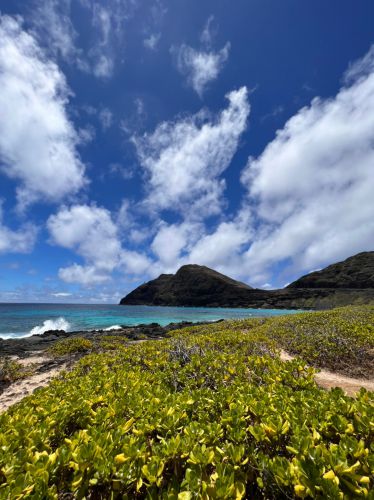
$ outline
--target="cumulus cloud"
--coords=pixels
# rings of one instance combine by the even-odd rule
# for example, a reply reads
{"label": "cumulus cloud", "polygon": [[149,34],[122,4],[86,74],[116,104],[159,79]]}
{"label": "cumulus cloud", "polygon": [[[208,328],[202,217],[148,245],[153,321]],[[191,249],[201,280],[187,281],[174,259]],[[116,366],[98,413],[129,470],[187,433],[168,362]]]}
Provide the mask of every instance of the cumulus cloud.
{"label": "cumulus cloud", "polygon": [[227,43],[219,52],[212,51],[196,50],[190,46],[183,44],[179,48],[172,51],[177,53],[177,67],[180,73],[186,77],[188,85],[192,87],[201,98],[208,84],[217,78],[229,56],[230,47],[230,43]]}
{"label": "cumulus cloud", "polygon": [[32,225],[24,225],[17,231],[12,230],[1,223],[0,224],[0,253],[27,253],[31,251],[35,243],[37,233],[36,228]]}
{"label": "cumulus cloud", "polygon": [[34,225],[29,223],[22,226],[17,230],[12,230],[3,223],[3,213],[2,204],[0,200],[0,253],[28,253],[33,249],[36,239],[37,233],[37,229]]}
{"label": "cumulus cloud", "polygon": [[22,209],[35,200],[59,201],[68,195],[75,193],[85,185],[84,168],[76,149],[78,136],[67,114],[66,107],[68,102],[69,92],[64,76],[56,65],[47,59],[33,37],[22,30],[20,20],[2,15],[0,22],[0,145],[1,172],[20,182],[17,191],[18,206]]}
{"label": "cumulus cloud", "polygon": [[[4,217],[2,204],[4,200],[0,200],[0,253],[27,253],[32,251],[37,237],[37,227],[30,223],[23,224],[18,230],[11,229],[5,225],[3,221]],[[15,269],[19,267],[18,263],[14,263],[9,267]]]}
{"label": "cumulus cloud", "polygon": [[122,248],[117,226],[110,212],[104,208],[93,205],[75,205],[71,207],[64,207],[56,214],[49,217],[47,225],[51,238],[51,243],[72,250],[84,260],[83,264],[74,263],[59,270],[59,277],[64,281],[70,283],[77,283],[85,285],[95,285],[103,283],[109,280],[114,270],[121,270],[131,274],[141,274],[149,268],[150,262],[145,255]]}
{"label": "cumulus cloud", "polygon": [[127,250],[123,250],[121,257],[120,266],[121,270],[128,274],[139,275],[149,274],[152,273],[152,261],[145,255],[139,252]]}
{"label": "cumulus cloud", "polygon": [[75,263],[70,266],[64,268],[60,268],[58,274],[59,278],[68,283],[77,283],[86,286],[98,285],[107,282],[110,278],[109,272],[107,270],[103,270],[99,269],[93,265],[85,265],[83,266]]}
{"label": "cumulus cloud", "polygon": [[308,270],[346,257],[360,251],[372,249],[374,244],[374,205],[373,201],[374,181],[374,48],[365,57],[350,67],[345,84],[334,98],[326,100],[315,98],[309,106],[302,109],[290,119],[258,158],[250,158],[241,178],[248,191],[249,199],[254,206],[258,229],[253,243],[242,259],[251,267],[264,271],[274,263],[291,260],[294,270]]}
{"label": "cumulus cloud", "polygon": [[184,222],[180,224],[170,224],[162,223],[150,247],[164,270],[173,269],[182,256],[182,252],[185,256],[190,247],[198,241],[203,229],[201,224]]}
{"label": "cumulus cloud", "polygon": [[[246,191],[239,212],[230,220],[221,220],[214,229],[201,225],[193,232],[186,231],[186,221],[179,224],[161,225],[151,247],[157,259],[154,267],[161,271],[174,271],[181,265],[187,263],[204,264],[256,286],[267,288],[280,286],[302,272],[308,272],[365,250],[372,250],[374,245],[374,205],[372,200],[374,189],[374,48],[364,58],[350,66],[342,87],[335,97],[328,99],[317,98],[291,118],[257,158],[250,158],[242,174],[242,181]],[[166,205],[170,207],[180,202],[181,193]],[[189,199],[191,207],[195,199],[192,192]],[[205,178],[205,174],[195,174],[196,179]],[[282,274],[277,276],[274,269],[282,269]],[[168,192],[173,184],[171,175]]]}
{"label": "cumulus cloud", "polygon": [[63,208],[56,214],[49,217],[47,224],[51,237],[52,243],[73,250],[85,260],[86,265],[75,264],[59,270],[60,278],[68,282],[76,282],[84,284],[97,284],[108,280],[110,274],[118,264],[121,252],[121,246],[117,232],[117,228],[112,220],[110,212],[103,208],[86,205],[76,205],[69,208]]}
{"label": "cumulus cloud", "polygon": [[155,274],[162,272],[175,272],[180,266],[190,263],[195,263],[213,268],[219,271],[239,278],[248,275],[246,270],[243,270],[242,252],[248,248],[248,243],[253,235],[251,212],[246,208],[242,208],[231,220],[220,222],[214,229],[208,229],[204,223],[187,221],[171,224],[161,223],[157,233],[151,244],[151,248],[156,259],[152,267]]}
{"label": "cumulus cloud", "polygon": [[229,105],[219,116],[210,120],[202,113],[172,122],[162,122],[153,133],[133,138],[140,161],[145,171],[149,193],[146,200],[147,205],[157,211],[165,209],[178,210],[196,217],[202,217],[219,212],[225,183],[220,176],[229,165],[238,147],[240,137],[246,127],[250,108],[247,98],[247,89],[243,87],[238,90],[230,92],[227,96]]}
{"label": "cumulus cloud", "polygon": [[189,253],[188,258],[189,262],[197,262],[208,266],[230,275],[243,276],[243,264],[241,256],[244,249],[248,249],[248,243],[253,235],[251,214],[248,210],[241,210],[233,220],[220,223],[215,230],[211,232],[207,231],[205,233],[193,247]]}

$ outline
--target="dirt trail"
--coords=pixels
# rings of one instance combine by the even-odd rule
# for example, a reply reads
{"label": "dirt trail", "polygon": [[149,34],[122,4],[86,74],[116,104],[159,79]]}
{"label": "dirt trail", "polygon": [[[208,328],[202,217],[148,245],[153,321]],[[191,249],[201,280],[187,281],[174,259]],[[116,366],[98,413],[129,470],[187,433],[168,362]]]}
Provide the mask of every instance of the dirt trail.
{"label": "dirt trail", "polygon": [[[339,387],[345,391],[349,396],[353,396],[360,390],[361,386],[370,391],[374,391],[374,379],[360,379],[348,377],[335,372],[321,369],[320,372],[315,375],[315,379],[318,385],[326,389],[330,389],[335,387]],[[282,350],[280,356],[283,361],[288,361],[294,359],[294,356],[291,356],[288,352]]]}
{"label": "dirt trail", "polygon": [[[68,367],[66,363],[59,366],[49,369],[13,383],[0,394],[0,413],[5,411],[14,404],[20,401],[25,397],[31,394],[35,389],[47,386],[51,379],[59,375],[59,373]],[[33,365],[33,367],[37,368],[44,365],[49,358],[47,358],[41,355],[33,355],[28,358],[22,359],[16,359],[25,366]]]}
{"label": "dirt trail", "polygon": [[[58,366],[53,366],[49,367],[48,364],[53,360],[41,352],[32,352],[30,356],[26,358],[20,358],[17,356],[12,356],[13,359],[25,366],[29,366],[37,371],[35,374],[13,383],[4,390],[0,395],[0,413],[4,412],[11,406],[22,400],[25,397],[31,394],[35,389],[47,386],[51,380],[59,375],[63,370],[72,369],[79,358],[75,359],[72,358]],[[127,341],[127,345],[137,344],[148,341],[145,339]],[[44,367],[44,369],[39,369]]]}

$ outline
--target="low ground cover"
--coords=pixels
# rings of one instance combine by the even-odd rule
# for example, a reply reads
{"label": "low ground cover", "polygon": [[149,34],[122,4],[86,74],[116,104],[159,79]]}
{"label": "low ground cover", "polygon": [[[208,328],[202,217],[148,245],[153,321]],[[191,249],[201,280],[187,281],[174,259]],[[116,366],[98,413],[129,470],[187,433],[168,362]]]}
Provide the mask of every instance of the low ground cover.
{"label": "low ground cover", "polygon": [[[326,353],[313,359],[319,364],[334,364],[342,353],[339,342],[333,342],[333,323],[337,337],[357,342],[357,348],[369,353],[373,345],[373,308],[345,308],[336,311],[265,320],[259,319],[203,325],[172,332],[167,339],[126,346],[114,338],[106,338],[106,351],[89,354],[80,360],[75,369],[13,407],[0,417],[0,498],[85,498],[89,499],[144,498],[192,499],[227,498],[372,498],[374,466],[374,394],[361,390],[356,398],[347,397],[340,389],[325,391],[315,385],[314,370],[300,358],[287,362],[280,361],[279,350],[287,345],[292,352],[308,359],[312,345],[326,347]],[[320,339],[323,321],[327,326],[329,340]],[[358,361],[353,348],[352,360]]]}
{"label": "low ground cover", "polygon": [[16,381],[29,376],[33,373],[32,367],[28,366],[27,367],[17,361],[14,360],[9,357],[0,357],[0,393],[2,387],[6,386]]}

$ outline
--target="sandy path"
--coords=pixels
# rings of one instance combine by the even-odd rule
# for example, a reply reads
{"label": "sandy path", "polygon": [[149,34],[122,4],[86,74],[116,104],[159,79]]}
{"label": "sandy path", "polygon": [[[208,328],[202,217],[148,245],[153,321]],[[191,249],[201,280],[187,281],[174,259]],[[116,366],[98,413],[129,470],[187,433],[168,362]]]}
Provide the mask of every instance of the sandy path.
{"label": "sandy path", "polygon": [[[70,369],[74,366],[76,360],[70,359],[69,361],[57,367],[54,367],[13,383],[0,394],[0,413],[4,412],[11,406],[22,400],[25,397],[31,394],[35,389],[47,386],[52,379],[60,374],[63,370]],[[32,352],[30,356],[26,358],[20,358],[17,356],[11,356],[12,359],[26,366],[31,366],[37,370],[38,367],[41,367],[52,359],[41,352]],[[140,343],[148,341],[145,339],[127,341],[128,345]]]}
{"label": "sandy path", "polygon": [[[20,401],[26,396],[30,395],[35,389],[44,387],[55,377],[62,371],[67,368],[67,364],[60,365],[62,366],[52,368],[49,370],[41,373],[37,373],[31,376],[13,383],[0,394],[0,413],[5,411],[14,404]],[[32,365],[35,367],[41,366],[50,359],[38,354],[22,359],[12,358],[26,366]]]}
{"label": "sandy path", "polygon": [[[345,391],[349,396],[353,396],[360,390],[361,386],[370,391],[374,391],[374,379],[360,379],[348,377],[337,373],[322,369],[315,375],[315,379],[318,385],[326,389],[330,389],[335,387],[339,387]],[[295,358],[285,351],[282,350],[280,356],[283,361],[288,361]]]}

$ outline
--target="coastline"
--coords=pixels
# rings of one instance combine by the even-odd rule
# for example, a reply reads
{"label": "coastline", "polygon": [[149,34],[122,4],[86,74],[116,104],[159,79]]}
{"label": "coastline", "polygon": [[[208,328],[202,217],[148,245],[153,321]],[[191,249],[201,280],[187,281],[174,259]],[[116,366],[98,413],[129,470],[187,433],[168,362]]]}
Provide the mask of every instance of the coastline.
{"label": "coastline", "polygon": [[[152,340],[161,340],[168,337],[168,332],[187,327],[225,322],[225,319],[212,322],[182,322],[161,326],[157,323],[133,326],[123,325],[120,329],[112,330],[97,330],[68,332],[56,330],[48,331],[42,334],[18,339],[0,339],[0,358],[7,359],[30,371],[27,375],[19,379],[7,382],[0,378],[0,413],[2,413],[25,397],[30,395],[35,391],[48,385],[54,378],[58,378],[63,372],[72,370],[80,359],[89,353],[89,351],[77,351],[56,356],[52,355],[50,348],[56,343],[69,339],[80,338],[97,345],[106,338],[111,341],[115,337],[124,347]],[[348,395],[354,397],[360,389],[364,388],[369,391],[374,391],[374,379],[349,376],[341,372],[337,372],[326,369],[318,369],[315,378],[317,385],[327,390],[338,386]],[[284,362],[291,362],[296,357],[282,348],[279,354],[279,359]]]}
{"label": "coastline", "polygon": [[[165,338],[169,331],[195,325],[212,324],[212,322],[180,322],[162,326],[156,323],[131,326],[122,325],[120,329],[112,330],[106,330],[102,329],[96,330],[67,332],[63,330],[51,330],[43,333],[21,338],[0,339],[0,357],[20,364],[30,370],[30,375],[15,381],[9,381],[2,379],[0,369],[0,414],[29,395],[34,391],[47,385],[63,371],[72,369],[78,360],[88,353],[86,352],[78,352],[60,357],[52,357],[48,351],[55,344],[65,339],[82,338],[90,341],[103,339],[114,336],[124,340],[127,345],[143,342],[147,340],[155,340]],[[218,319],[217,323],[223,321]]]}
{"label": "coastline", "polygon": [[113,330],[98,329],[90,330],[82,330],[67,332],[64,330],[50,330],[41,334],[37,334],[26,337],[16,338],[0,339],[0,357],[9,356],[18,356],[21,358],[29,357],[31,353],[38,351],[43,351],[52,346],[57,342],[66,338],[79,337],[89,340],[95,339],[101,336],[112,336],[125,337],[130,340],[139,340],[139,335],[151,339],[163,338],[169,331],[190,326],[209,324],[224,321],[221,319],[215,321],[192,322],[184,321],[176,323],[171,323],[163,327],[157,323],[141,324],[133,326],[121,325],[121,328]]}

